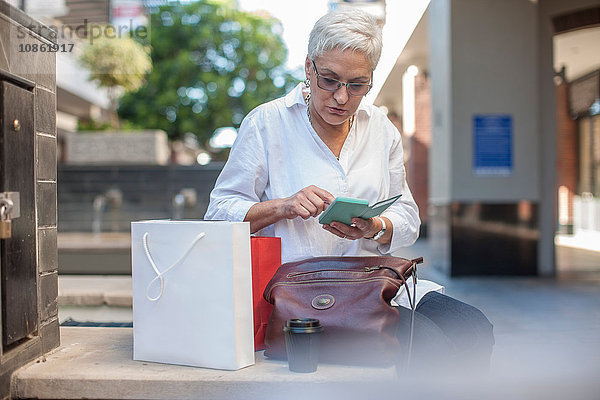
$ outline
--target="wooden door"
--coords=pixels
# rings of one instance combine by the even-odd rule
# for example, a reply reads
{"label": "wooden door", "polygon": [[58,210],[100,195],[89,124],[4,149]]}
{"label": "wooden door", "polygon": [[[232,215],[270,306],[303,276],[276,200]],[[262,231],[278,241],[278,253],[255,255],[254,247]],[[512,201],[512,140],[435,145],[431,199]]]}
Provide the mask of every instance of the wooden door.
{"label": "wooden door", "polygon": [[0,144],[0,191],[20,192],[20,217],[12,220],[12,239],[0,239],[0,269],[1,291],[2,344],[4,350],[20,342],[29,335],[37,331],[36,248],[35,181],[35,143],[34,120],[34,96],[32,92],[8,82],[0,80],[0,115],[1,121]]}

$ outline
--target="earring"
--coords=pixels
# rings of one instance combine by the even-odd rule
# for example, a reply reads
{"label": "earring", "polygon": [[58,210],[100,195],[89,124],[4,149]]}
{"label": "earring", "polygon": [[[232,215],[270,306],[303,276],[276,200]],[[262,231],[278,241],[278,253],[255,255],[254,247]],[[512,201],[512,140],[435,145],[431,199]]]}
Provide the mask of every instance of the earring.
{"label": "earring", "polygon": [[309,88],[310,86],[310,79],[307,78],[304,83],[306,88]]}

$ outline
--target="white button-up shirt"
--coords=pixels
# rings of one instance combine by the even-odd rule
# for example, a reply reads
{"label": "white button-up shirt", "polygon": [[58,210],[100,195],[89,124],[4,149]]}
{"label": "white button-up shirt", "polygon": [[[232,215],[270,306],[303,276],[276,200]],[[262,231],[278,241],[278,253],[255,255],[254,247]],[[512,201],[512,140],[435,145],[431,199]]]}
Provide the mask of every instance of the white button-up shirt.
{"label": "white button-up shirt", "polygon": [[350,240],[340,238],[322,229],[317,217],[284,219],[259,231],[257,235],[281,237],[283,263],[315,256],[360,256],[388,254],[410,245],[417,239],[420,225],[417,206],[406,183],[401,134],[377,106],[360,104],[354,123],[344,143],[338,160],[312,127],[307,116],[307,108],[302,95],[302,84],[299,85],[284,97],[259,106],[248,114],[242,123],[228,160],[216,182],[205,218],[211,220],[243,221],[249,209],[258,202],[289,197],[307,186],[314,185],[326,190],[335,196],[366,199],[371,204],[402,192],[402,197],[383,213],[393,224],[392,242],[384,246],[368,239]]}

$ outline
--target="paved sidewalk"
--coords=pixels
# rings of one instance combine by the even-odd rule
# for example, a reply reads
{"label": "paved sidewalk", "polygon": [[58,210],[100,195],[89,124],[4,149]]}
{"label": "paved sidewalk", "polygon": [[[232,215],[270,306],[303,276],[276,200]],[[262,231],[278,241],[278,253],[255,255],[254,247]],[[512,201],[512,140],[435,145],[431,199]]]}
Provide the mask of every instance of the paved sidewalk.
{"label": "paved sidewalk", "polygon": [[[528,379],[535,376],[564,381],[564,387],[568,386],[567,381],[575,381],[584,376],[590,376],[588,385],[597,389],[595,394],[588,398],[600,398],[600,381],[592,376],[600,376],[600,253],[564,247],[558,247],[556,255],[569,263],[560,265],[561,269],[556,278],[530,277],[472,277],[450,278],[432,269],[420,268],[421,278],[433,280],[446,286],[446,294],[480,308],[493,324],[496,342],[492,359],[492,374],[514,373]],[[428,255],[428,245],[426,241],[420,241],[409,250],[416,252],[411,257],[419,253]]]}

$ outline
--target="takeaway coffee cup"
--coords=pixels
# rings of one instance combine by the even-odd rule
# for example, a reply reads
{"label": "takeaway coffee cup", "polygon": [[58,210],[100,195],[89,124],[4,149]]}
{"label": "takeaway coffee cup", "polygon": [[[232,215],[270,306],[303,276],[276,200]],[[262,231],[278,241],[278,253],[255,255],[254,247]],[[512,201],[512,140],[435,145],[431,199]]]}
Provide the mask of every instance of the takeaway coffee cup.
{"label": "takeaway coffee cup", "polygon": [[320,339],[320,333],[324,330],[320,324],[318,319],[308,318],[298,318],[287,320],[284,328],[287,356],[290,371],[307,373],[308,372],[316,372],[318,363]]}

